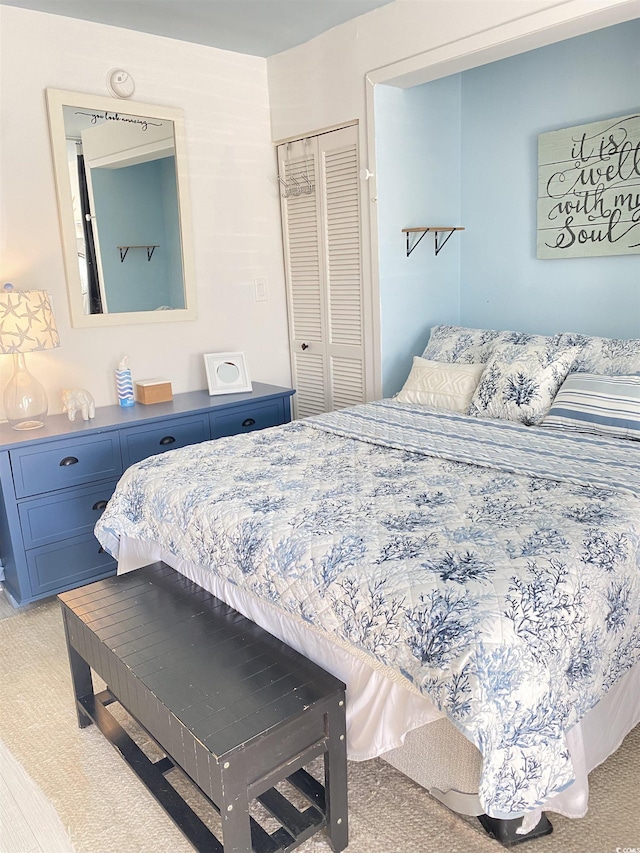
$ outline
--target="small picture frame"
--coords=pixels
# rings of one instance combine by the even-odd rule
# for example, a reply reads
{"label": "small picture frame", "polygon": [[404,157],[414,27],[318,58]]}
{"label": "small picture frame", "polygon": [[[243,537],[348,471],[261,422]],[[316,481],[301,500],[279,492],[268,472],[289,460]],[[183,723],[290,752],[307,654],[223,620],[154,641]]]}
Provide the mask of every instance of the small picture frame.
{"label": "small picture frame", "polygon": [[252,386],[247,367],[244,352],[228,352],[226,353],[211,353],[203,355],[207,378],[209,393],[211,395],[252,391]]}

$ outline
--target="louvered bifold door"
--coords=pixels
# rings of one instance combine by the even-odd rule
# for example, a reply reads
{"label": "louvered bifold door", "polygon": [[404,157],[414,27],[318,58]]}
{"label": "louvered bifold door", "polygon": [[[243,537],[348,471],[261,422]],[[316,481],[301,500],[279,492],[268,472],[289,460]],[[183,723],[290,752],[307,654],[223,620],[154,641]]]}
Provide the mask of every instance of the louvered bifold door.
{"label": "louvered bifold door", "polygon": [[364,399],[360,254],[360,232],[358,198],[357,128],[352,127],[278,146],[279,173],[281,180],[283,227],[293,382],[296,392],[293,400],[295,417],[300,418],[359,402]]}
{"label": "louvered bifold door", "polygon": [[324,223],[325,292],[330,403],[332,410],[364,402],[364,360],[360,214],[359,197],[357,127],[353,126],[318,137],[321,193]]}
{"label": "louvered bifold door", "polygon": [[319,228],[321,217],[316,174],[317,146],[314,138],[305,142],[299,141],[278,146],[279,172],[281,183],[283,229],[293,386],[296,390],[293,400],[293,415],[299,418],[327,411],[330,404],[327,387],[328,369],[325,343],[324,290],[324,273]]}

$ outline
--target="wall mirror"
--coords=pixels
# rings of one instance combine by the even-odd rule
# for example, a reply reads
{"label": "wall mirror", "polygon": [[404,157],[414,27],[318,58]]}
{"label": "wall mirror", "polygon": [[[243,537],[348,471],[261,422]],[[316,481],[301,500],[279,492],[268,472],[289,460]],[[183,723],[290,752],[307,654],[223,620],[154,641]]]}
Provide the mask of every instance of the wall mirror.
{"label": "wall mirror", "polygon": [[196,318],[195,292],[183,117],[182,110],[48,88],[46,93],[71,320],[73,327],[84,327],[187,320]]}

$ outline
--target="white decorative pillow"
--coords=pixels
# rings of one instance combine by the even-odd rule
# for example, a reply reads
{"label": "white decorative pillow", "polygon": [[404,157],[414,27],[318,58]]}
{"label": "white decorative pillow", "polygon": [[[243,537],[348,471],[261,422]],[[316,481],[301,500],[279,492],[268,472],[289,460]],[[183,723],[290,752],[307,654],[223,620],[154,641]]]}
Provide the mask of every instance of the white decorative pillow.
{"label": "white decorative pillow", "polygon": [[399,401],[411,403],[458,412],[466,412],[468,408],[473,394],[484,368],[484,364],[451,364],[427,360],[414,355],[412,369],[402,389],[395,398]]}
{"label": "white decorative pillow", "polygon": [[608,376],[579,373],[571,373],[560,389],[542,426],[640,440],[640,375],[624,376]]}
{"label": "white decorative pillow", "polygon": [[549,345],[524,347],[519,345],[504,344],[496,347],[487,365],[473,396],[469,409],[469,415],[517,421],[529,425],[540,424],[548,411],[557,392],[572,367],[576,354],[573,347],[560,347]]}

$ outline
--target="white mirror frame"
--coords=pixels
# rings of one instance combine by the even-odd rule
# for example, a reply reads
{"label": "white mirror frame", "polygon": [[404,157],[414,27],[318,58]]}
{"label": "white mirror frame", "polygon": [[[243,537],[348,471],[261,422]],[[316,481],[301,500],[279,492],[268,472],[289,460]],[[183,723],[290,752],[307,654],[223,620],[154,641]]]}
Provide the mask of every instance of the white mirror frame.
{"label": "white mirror frame", "polygon": [[[117,101],[107,97],[47,88],[46,93],[62,243],[72,327],[93,327],[184,321],[196,319],[196,301],[188,177],[183,113],[181,109],[137,102]],[[84,314],[80,275],[78,266],[71,186],[68,170],[63,107],[70,106],[94,111],[117,112],[174,122],[175,155],[182,254],[185,308],[166,311],[145,311],[99,314]]]}

